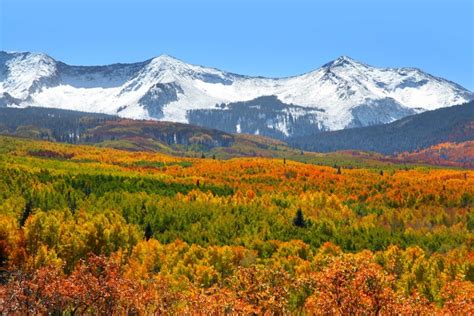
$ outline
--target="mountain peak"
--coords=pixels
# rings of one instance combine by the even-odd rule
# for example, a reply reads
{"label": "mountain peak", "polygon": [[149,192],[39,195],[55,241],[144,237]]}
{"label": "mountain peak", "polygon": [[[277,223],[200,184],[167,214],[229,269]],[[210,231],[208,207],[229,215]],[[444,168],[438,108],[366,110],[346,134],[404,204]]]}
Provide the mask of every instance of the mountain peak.
{"label": "mountain peak", "polygon": [[151,62],[155,64],[185,64],[184,62],[170,55],[164,54],[159,55],[159,56],[152,59]]}
{"label": "mountain peak", "polygon": [[337,62],[357,62],[354,59],[346,55],[342,55],[335,60]]}
{"label": "mountain peak", "polygon": [[363,64],[346,55],[343,55],[330,62],[323,65],[323,68],[342,67],[352,66],[356,66],[363,65]]}
{"label": "mountain peak", "polygon": [[0,55],[3,55],[13,57],[33,58],[53,60],[54,59],[50,56],[44,53],[39,52],[21,51],[8,51],[0,50]]}

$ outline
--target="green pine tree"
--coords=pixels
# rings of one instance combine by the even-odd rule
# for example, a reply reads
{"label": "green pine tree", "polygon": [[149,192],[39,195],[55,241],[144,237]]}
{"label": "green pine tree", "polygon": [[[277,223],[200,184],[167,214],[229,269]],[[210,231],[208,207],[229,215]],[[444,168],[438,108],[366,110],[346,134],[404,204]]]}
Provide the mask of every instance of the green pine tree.
{"label": "green pine tree", "polygon": [[145,239],[148,241],[153,235],[153,231],[151,227],[150,223],[147,223],[147,224],[145,228]]}
{"label": "green pine tree", "polygon": [[21,228],[22,227],[25,225],[25,224],[29,216],[31,215],[33,207],[33,204],[31,199],[29,199],[26,204],[23,212],[19,222]]}
{"label": "green pine tree", "polygon": [[303,228],[306,227],[306,221],[304,218],[304,216],[302,211],[299,207],[296,213],[294,218],[293,219],[293,223],[295,226]]}

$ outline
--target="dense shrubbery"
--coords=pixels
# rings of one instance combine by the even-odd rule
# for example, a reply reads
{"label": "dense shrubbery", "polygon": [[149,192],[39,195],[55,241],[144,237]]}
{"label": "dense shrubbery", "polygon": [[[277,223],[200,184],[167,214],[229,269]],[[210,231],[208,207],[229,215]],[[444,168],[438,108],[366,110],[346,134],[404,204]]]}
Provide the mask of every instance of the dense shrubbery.
{"label": "dense shrubbery", "polygon": [[[383,171],[362,169],[347,170],[271,159],[235,159],[227,161],[208,159],[185,160],[154,154],[121,152],[115,150],[25,141],[3,138],[0,159],[0,307],[4,313],[191,313],[260,313],[297,312],[347,314],[370,313],[424,313],[435,310],[453,314],[473,312],[474,282],[473,232],[474,226],[474,172],[461,170],[389,168]],[[38,150],[55,154],[34,155]]]}

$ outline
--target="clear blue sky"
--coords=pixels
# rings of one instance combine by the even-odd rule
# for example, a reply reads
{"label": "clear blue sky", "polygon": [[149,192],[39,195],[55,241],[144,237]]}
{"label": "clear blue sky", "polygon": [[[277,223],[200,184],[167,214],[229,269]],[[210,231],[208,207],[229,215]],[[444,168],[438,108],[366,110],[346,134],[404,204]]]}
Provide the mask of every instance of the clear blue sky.
{"label": "clear blue sky", "polygon": [[345,0],[308,1],[296,0],[279,1],[259,0],[206,0],[170,0],[166,1],[126,0],[0,0],[0,50],[39,51],[70,64],[84,64],[88,65],[140,61],[165,53],[191,63],[212,66],[237,73],[277,77],[299,74],[313,69],[341,55],[346,55],[375,66],[416,66],[435,75],[445,77],[474,91],[474,23],[473,0],[367,0],[363,1]]}

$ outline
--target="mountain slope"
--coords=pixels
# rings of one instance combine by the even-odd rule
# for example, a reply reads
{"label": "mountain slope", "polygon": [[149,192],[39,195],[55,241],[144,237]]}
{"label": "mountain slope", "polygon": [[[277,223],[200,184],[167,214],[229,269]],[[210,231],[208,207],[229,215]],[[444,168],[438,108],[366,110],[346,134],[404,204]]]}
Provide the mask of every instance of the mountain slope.
{"label": "mountain slope", "polygon": [[432,146],[436,144],[447,142],[462,142],[474,139],[474,101],[465,104],[426,112],[401,119],[389,124],[327,132],[322,132],[303,137],[296,137],[289,140],[291,145],[308,150],[320,152],[328,152],[338,150],[357,150],[374,151],[386,154],[393,154],[397,152],[412,151]]}
{"label": "mountain slope", "polygon": [[[68,110],[31,107],[29,108],[0,108],[0,134],[19,137],[77,144],[90,144],[100,147],[106,147],[130,151],[158,152],[183,157],[212,157],[218,159],[228,159],[238,157],[270,157],[331,166],[340,166],[345,168],[362,167],[378,168],[391,166],[396,167],[402,164],[423,164],[453,166],[470,168],[474,166],[473,140],[462,143],[441,143],[426,149],[387,156],[373,152],[366,152],[358,150],[342,150],[326,153],[307,152],[290,146],[286,142],[256,135],[242,134],[232,134],[212,129],[187,124],[152,120],[138,120],[124,119],[111,115],[80,112]],[[458,124],[465,127],[464,139],[474,136],[467,132],[469,125],[464,123]],[[445,132],[453,132],[443,127],[436,139],[449,139],[449,137],[440,137]],[[55,155],[46,151],[38,153],[47,157]],[[405,135],[404,141],[411,143],[411,135]],[[445,118],[457,120],[455,116],[443,114]],[[460,112],[461,116],[469,117],[469,113]],[[459,135],[450,139],[463,139]],[[408,132],[413,132],[412,127],[408,127]],[[462,108],[462,105],[451,109]]]}
{"label": "mountain slope", "polygon": [[283,142],[269,138],[252,135],[236,135],[212,129],[187,124],[161,121],[124,119],[111,115],[80,112],[68,110],[33,107],[23,109],[13,108],[0,108],[0,134],[20,137],[78,144],[94,144],[98,146],[137,151],[161,152],[181,156],[195,156],[203,154],[210,155],[214,154],[222,158],[226,158],[242,156],[277,156],[284,151],[299,155],[302,151],[295,149],[291,149]]}
{"label": "mountain slope", "polygon": [[422,150],[410,153],[407,152],[397,155],[393,161],[399,162],[420,163],[424,163],[434,165],[449,166],[453,166],[474,169],[474,141],[464,141],[466,142],[454,143],[441,143]]}
{"label": "mountain slope", "polygon": [[[47,55],[36,53],[14,53],[0,52],[0,106],[37,106],[114,114],[129,118],[154,119],[182,122],[192,122],[192,117],[210,110],[219,110],[216,115],[222,115],[236,103],[266,97],[276,100],[281,109],[276,118],[257,111],[258,118],[264,121],[271,135],[283,138],[302,134],[297,123],[288,127],[289,122],[300,120],[313,125],[316,130],[336,130],[391,122],[411,114],[462,103],[474,98],[473,93],[452,82],[432,76],[414,68],[375,68],[343,56],[314,71],[298,76],[279,79],[243,76],[211,68],[187,64],[169,56],[163,55],[146,61],[132,64],[115,64],[104,66],[71,66],[55,60]],[[230,131],[237,128],[235,124],[224,129]]]}

